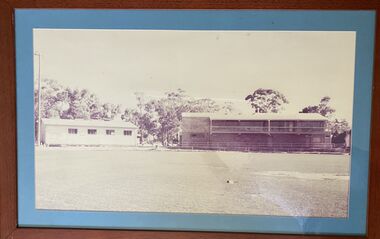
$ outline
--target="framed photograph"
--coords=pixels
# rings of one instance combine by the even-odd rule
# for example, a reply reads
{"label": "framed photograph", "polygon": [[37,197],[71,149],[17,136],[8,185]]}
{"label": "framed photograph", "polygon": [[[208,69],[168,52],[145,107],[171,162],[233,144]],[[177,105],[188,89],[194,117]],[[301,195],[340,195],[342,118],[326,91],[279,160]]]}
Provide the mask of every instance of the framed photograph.
{"label": "framed photograph", "polygon": [[57,6],[48,0],[33,4],[17,1],[1,3],[1,26],[6,26],[0,38],[4,52],[1,61],[5,79],[1,81],[1,105],[6,108],[1,115],[4,131],[0,146],[2,152],[0,238],[84,238],[209,237],[213,238],[240,237],[280,237],[337,236],[375,238],[379,232],[375,225],[379,221],[378,182],[379,117],[378,66],[379,51],[375,41],[378,4],[368,1],[360,3],[331,1],[330,5],[264,2],[250,3],[165,3],[89,3],[74,1],[67,6]]}

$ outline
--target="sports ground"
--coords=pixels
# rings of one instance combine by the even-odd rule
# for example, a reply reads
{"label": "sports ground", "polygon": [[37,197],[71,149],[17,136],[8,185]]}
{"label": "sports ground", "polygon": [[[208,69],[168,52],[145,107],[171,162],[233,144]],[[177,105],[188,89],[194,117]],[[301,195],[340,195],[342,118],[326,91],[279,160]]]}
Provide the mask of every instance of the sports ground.
{"label": "sports ground", "polygon": [[113,211],[133,211],[166,212],[245,214],[323,217],[346,217],[348,203],[350,155],[268,153],[225,152],[209,151],[184,151],[121,149],[93,149],[41,148],[36,150],[36,207],[40,209]]}

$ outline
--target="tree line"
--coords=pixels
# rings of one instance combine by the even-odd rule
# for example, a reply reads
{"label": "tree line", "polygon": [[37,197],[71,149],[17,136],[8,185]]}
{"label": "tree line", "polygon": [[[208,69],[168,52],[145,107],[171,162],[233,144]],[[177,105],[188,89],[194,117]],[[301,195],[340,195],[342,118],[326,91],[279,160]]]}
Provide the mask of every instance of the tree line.
{"label": "tree line", "polygon": [[[142,93],[136,92],[135,94],[137,105],[132,107],[121,109],[121,105],[107,102],[103,102],[93,93],[85,89],[74,89],[63,86],[54,80],[48,79],[44,79],[41,84],[40,105],[41,118],[79,119],[110,120],[117,118],[130,122],[138,126],[141,143],[159,141],[164,145],[172,143],[178,140],[177,136],[180,130],[180,125],[182,113],[187,112],[198,112],[213,113],[218,112],[227,114],[236,112],[236,110],[231,102],[218,103],[210,98],[195,99],[186,94],[185,90],[179,89],[165,93],[162,97],[152,99],[147,97]],[[289,103],[286,97],[280,92],[276,90],[259,88],[244,98],[251,106],[254,113],[278,113],[282,111],[285,105]],[[322,98],[319,104],[306,107],[300,110],[300,113],[318,113],[328,118],[329,122],[328,127],[335,134],[342,134],[350,129],[347,121],[343,120],[339,120],[334,117],[335,110],[329,104],[331,98],[327,96]],[[38,127],[38,88],[35,91],[35,119],[36,131]]]}

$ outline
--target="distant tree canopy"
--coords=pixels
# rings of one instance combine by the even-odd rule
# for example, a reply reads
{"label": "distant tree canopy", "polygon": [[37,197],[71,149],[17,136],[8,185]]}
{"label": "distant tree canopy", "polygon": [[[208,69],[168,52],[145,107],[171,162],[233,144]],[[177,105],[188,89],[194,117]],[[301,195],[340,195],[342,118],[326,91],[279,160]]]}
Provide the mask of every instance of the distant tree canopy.
{"label": "distant tree canopy", "polygon": [[234,111],[233,107],[227,103],[221,107],[213,100],[207,98],[199,99],[193,99],[186,95],[185,91],[181,89],[177,89],[176,91],[168,92],[162,97],[148,100],[147,101],[142,93],[136,94],[137,108],[126,108],[122,117],[124,120],[132,122],[138,126],[141,136],[141,141],[143,141],[150,136],[151,138],[155,138],[161,141],[164,146],[175,141],[180,130],[180,124],[183,112],[219,112]]}
{"label": "distant tree canopy", "polygon": [[264,89],[260,88],[256,90],[251,94],[245,97],[245,100],[250,102],[251,106],[255,113],[276,113],[280,112],[283,108],[283,104],[288,104],[289,102],[285,96],[280,92],[276,90],[270,89]]}
{"label": "distant tree canopy", "polygon": [[342,134],[347,132],[351,130],[351,127],[350,127],[348,122],[344,119],[333,119],[335,120],[330,120],[328,123],[328,127],[330,131],[334,134]]}
{"label": "distant tree canopy", "polygon": [[[50,118],[73,119],[85,119],[108,120],[114,119],[116,115],[120,113],[120,106],[115,104],[101,102],[95,94],[90,92],[86,89],[73,89],[60,85],[57,81],[49,79],[44,79],[41,83],[40,106],[41,104],[41,118]],[[35,114],[35,124],[38,125],[38,96],[39,94],[37,86],[34,92],[35,108],[34,106]]]}
{"label": "distant tree canopy", "polygon": [[318,105],[308,106],[304,108],[299,112],[302,113],[317,113],[328,118],[328,122],[327,127],[334,136],[335,137],[341,137],[338,135],[342,134],[346,134],[346,132],[350,130],[350,127],[348,122],[344,119],[340,119],[340,120],[334,117],[334,113],[337,111],[329,105],[331,98],[328,96],[326,96],[321,99],[319,104]]}
{"label": "distant tree canopy", "polygon": [[144,94],[136,91],[135,95],[137,102],[137,108],[126,108],[121,116],[122,119],[128,122],[132,122],[134,124],[139,127],[140,143],[142,143],[144,139],[151,135],[152,136],[157,134],[159,127],[157,119],[156,119],[154,110],[145,100]]}
{"label": "distant tree canopy", "polygon": [[[120,106],[115,104],[100,102],[97,96],[86,89],[72,89],[68,87],[64,87],[54,80],[48,79],[43,79],[41,85],[41,118],[51,118],[74,119],[88,119],[111,120],[120,112]],[[35,91],[35,110],[38,111],[38,88]],[[38,112],[36,112],[37,116]]]}
{"label": "distant tree canopy", "polygon": [[302,113],[318,113],[322,115],[323,116],[328,117],[334,113],[335,111],[336,110],[329,106],[329,105],[331,98],[328,96],[326,96],[321,99],[319,104],[318,105],[308,106],[304,108],[299,112]]}

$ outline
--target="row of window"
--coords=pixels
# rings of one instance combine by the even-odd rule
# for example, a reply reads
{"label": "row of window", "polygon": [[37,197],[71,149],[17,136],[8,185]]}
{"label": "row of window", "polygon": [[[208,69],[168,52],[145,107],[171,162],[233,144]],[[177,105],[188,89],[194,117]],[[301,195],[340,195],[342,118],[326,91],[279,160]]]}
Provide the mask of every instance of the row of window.
{"label": "row of window", "polygon": [[[68,131],[69,134],[78,134],[78,129],[74,128],[69,128]],[[87,134],[92,135],[96,135],[97,133],[97,129],[88,129],[87,132]],[[110,129],[106,129],[106,135],[113,135],[115,134],[115,130]],[[132,131],[130,130],[124,130],[123,133],[123,135],[127,136],[131,136],[132,135]]]}

